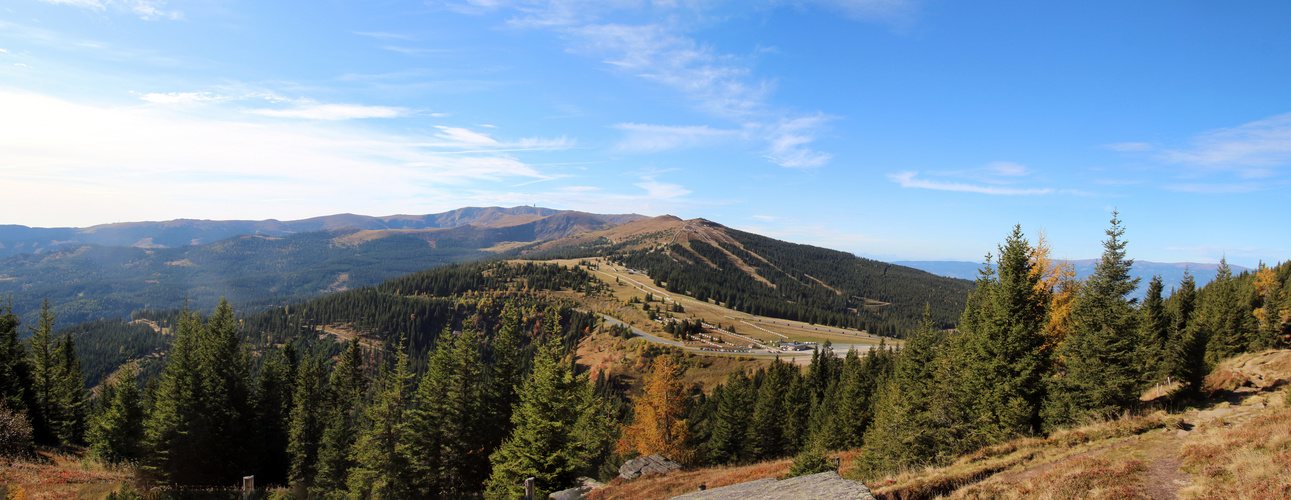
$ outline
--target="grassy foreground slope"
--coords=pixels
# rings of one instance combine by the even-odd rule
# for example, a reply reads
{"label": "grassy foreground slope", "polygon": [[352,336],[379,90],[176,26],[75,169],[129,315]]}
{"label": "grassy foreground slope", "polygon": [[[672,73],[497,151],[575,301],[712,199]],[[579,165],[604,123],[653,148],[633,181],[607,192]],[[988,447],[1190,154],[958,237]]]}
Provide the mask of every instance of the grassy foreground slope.
{"label": "grassy foreground slope", "polygon": [[[880,478],[863,478],[877,498],[894,499],[951,498],[1063,499],[1074,498],[1233,498],[1278,499],[1291,497],[1291,406],[1287,385],[1291,380],[1291,349],[1244,354],[1224,361],[1205,381],[1210,398],[1203,403],[1173,412],[1161,411],[1061,430],[1045,438],[1021,438],[964,455],[949,466],[910,471]],[[714,487],[787,474],[793,462],[792,458],[742,466],[699,469],[629,481],[616,480],[595,491],[590,498],[666,498],[695,490],[701,485]],[[859,450],[831,454],[842,459],[842,475],[854,475],[850,463]],[[1150,405],[1154,393],[1143,395]]]}

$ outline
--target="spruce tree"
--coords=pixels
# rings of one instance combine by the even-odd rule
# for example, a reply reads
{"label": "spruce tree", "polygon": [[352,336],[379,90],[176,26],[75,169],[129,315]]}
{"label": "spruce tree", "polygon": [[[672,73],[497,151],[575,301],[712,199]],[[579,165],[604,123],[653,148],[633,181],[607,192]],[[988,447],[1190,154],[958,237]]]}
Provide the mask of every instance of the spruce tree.
{"label": "spruce tree", "polygon": [[373,401],[364,413],[362,429],[355,442],[353,450],[354,466],[350,471],[347,484],[351,498],[409,498],[413,490],[406,450],[407,436],[405,414],[409,393],[408,387],[411,377],[406,353],[400,346],[395,354],[394,367],[382,366],[374,392]]}
{"label": "spruce tree", "polygon": [[934,329],[926,315],[920,328],[909,336],[895,359],[891,374],[879,389],[875,401],[875,416],[864,437],[865,447],[858,465],[872,475],[918,466],[943,463],[948,457],[947,452],[956,440],[951,428],[939,420],[938,399],[942,398],[937,385],[939,352],[946,335]]}
{"label": "spruce tree", "polygon": [[1065,373],[1054,379],[1045,410],[1046,425],[1050,428],[1071,424],[1092,416],[1106,417],[1119,412],[1138,400],[1140,379],[1134,363],[1139,341],[1137,320],[1129,294],[1137,288],[1139,279],[1129,276],[1134,260],[1126,258],[1124,232],[1121,222],[1114,211],[1107,239],[1103,241],[1104,251],[1093,275],[1086,281],[1074,306],[1073,315],[1075,328],[1058,350]]}
{"label": "spruce tree", "polygon": [[[322,360],[314,358],[303,362],[297,371],[293,394],[293,406],[290,414],[289,441],[287,449],[291,459],[289,481],[304,494],[313,488],[318,480],[335,477],[327,474],[322,479],[318,476],[320,457],[320,440],[324,440],[324,429],[327,424],[327,395],[325,385],[326,378]],[[328,483],[333,490],[338,484]],[[341,451],[343,455],[348,454],[348,448]],[[347,428],[341,432],[348,432]]]}
{"label": "spruce tree", "polygon": [[488,458],[483,449],[485,439],[483,421],[479,417],[482,407],[480,354],[478,348],[478,337],[472,328],[466,328],[462,335],[456,337],[449,330],[439,336],[439,345],[429,361],[429,366],[417,389],[414,404],[408,413],[409,461],[424,496],[458,497],[479,491],[483,477],[487,474]]}
{"label": "spruce tree", "polygon": [[992,274],[983,275],[978,281],[978,287],[961,323],[969,347],[967,365],[969,376],[965,378],[975,403],[973,410],[980,429],[988,441],[1002,441],[1013,436],[1031,433],[1039,427],[1039,414],[1044,395],[1042,382],[1049,366],[1049,354],[1045,347],[1046,306],[1049,300],[1048,291],[1039,286],[1042,274],[1032,267],[1033,249],[1025,239],[1019,226],[1015,226],[1004,245],[999,248],[998,264]]}
{"label": "spruce tree", "polygon": [[57,410],[57,392],[58,380],[56,374],[56,362],[52,334],[56,319],[48,299],[42,302],[37,328],[29,328],[28,344],[30,356],[29,364],[30,370],[32,400],[34,404],[28,410],[28,417],[32,425],[34,437],[37,442],[57,442],[56,430],[52,427]]}
{"label": "spruce tree", "polygon": [[194,313],[186,311],[181,314],[174,342],[154,397],[153,406],[145,426],[148,452],[142,465],[145,474],[163,482],[194,485],[221,485],[235,482],[254,468],[249,451],[250,431],[253,418],[248,355],[239,341],[236,318],[226,300],[222,300],[207,324],[203,325]]}
{"label": "spruce tree", "polygon": [[136,460],[141,457],[144,434],[144,410],[141,395],[136,381],[137,369],[132,363],[99,389],[98,407],[91,420],[87,432],[87,440],[91,453],[110,462]]}
{"label": "spruce tree", "polygon": [[1141,329],[1139,333],[1141,340],[1138,366],[1143,375],[1142,384],[1146,386],[1161,381],[1169,372],[1167,355],[1170,345],[1170,326],[1162,295],[1164,287],[1160,276],[1154,276],[1148,285],[1147,293],[1140,311],[1142,317],[1140,321]]}
{"label": "spruce tree", "polygon": [[750,380],[741,372],[732,372],[727,377],[725,384],[714,390],[714,397],[717,401],[717,409],[714,419],[708,448],[710,460],[716,464],[730,464],[741,463],[749,459],[748,441],[745,437],[748,432],[748,423],[751,418],[751,404],[753,400],[753,393]]}
{"label": "spruce tree", "polygon": [[1231,269],[1227,264],[1226,259],[1221,260],[1215,279],[1203,289],[1201,297],[1201,320],[1209,333],[1209,339],[1206,349],[1206,361],[1209,366],[1214,366],[1224,359],[1246,350],[1247,344],[1244,316],[1239,299],[1237,285],[1232,276]]}
{"label": "spruce tree", "polygon": [[518,497],[523,491],[523,480],[528,477],[535,477],[537,493],[541,496],[569,485],[575,478],[603,460],[613,435],[612,426],[605,403],[596,398],[586,378],[571,372],[569,363],[564,362],[560,339],[548,337],[539,347],[534,360],[534,370],[520,392],[520,401],[512,416],[513,432],[500,448],[490,456],[492,471],[487,483],[486,498],[510,499]]}
{"label": "spruce tree", "polygon": [[290,468],[290,458],[288,454],[291,393],[292,387],[285,361],[280,352],[270,354],[259,374],[255,396],[254,411],[255,424],[253,433],[255,453],[258,462],[255,475],[262,484],[287,484]]}
{"label": "spruce tree", "polygon": [[27,416],[34,404],[34,392],[30,389],[33,385],[31,374],[30,361],[25,347],[18,339],[19,318],[7,307],[0,306],[0,403],[13,412]]}
{"label": "spruce tree", "polygon": [[83,443],[86,421],[86,406],[85,380],[80,360],[76,353],[75,343],[68,333],[58,340],[54,348],[54,383],[53,406],[49,412],[52,416],[51,425],[59,441],[65,444],[78,445]]}
{"label": "spruce tree", "polygon": [[331,374],[328,390],[321,396],[319,414],[322,428],[321,444],[316,447],[318,478],[316,482],[318,488],[326,491],[345,490],[350,471],[354,465],[352,451],[365,409],[365,399],[368,389],[363,369],[363,358],[360,344],[356,337],[350,344]]}

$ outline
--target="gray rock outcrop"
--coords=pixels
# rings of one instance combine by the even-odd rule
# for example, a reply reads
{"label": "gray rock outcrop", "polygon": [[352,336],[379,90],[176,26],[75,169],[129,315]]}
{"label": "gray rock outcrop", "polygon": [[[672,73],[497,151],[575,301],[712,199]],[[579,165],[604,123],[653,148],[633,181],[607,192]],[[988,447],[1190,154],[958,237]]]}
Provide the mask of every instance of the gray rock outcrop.
{"label": "gray rock outcrop", "polygon": [[628,461],[621,466],[619,470],[619,477],[628,480],[634,479],[648,473],[656,473],[665,474],[674,470],[680,469],[682,465],[662,455],[655,454],[649,456],[636,458]]}
{"label": "gray rock outcrop", "polygon": [[672,500],[808,500],[823,499],[876,500],[868,489],[862,482],[844,479],[834,471],[796,477],[779,481],[773,478],[769,478],[684,494],[673,498]]}

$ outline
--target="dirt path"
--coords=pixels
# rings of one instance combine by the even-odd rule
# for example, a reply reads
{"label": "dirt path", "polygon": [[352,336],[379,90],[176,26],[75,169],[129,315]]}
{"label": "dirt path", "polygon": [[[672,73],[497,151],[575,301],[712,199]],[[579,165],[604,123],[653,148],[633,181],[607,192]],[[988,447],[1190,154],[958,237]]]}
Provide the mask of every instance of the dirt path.
{"label": "dirt path", "polygon": [[1169,434],[1167,438],[1144,450],[1147,454],[1148,470],[1144,487],[1146,495],[1155,500],[1177,499],[1180,489],[1191,484],[1190,478],[1181,468],[1181,462],[1178,457],[1182,444],[1182,438]]}

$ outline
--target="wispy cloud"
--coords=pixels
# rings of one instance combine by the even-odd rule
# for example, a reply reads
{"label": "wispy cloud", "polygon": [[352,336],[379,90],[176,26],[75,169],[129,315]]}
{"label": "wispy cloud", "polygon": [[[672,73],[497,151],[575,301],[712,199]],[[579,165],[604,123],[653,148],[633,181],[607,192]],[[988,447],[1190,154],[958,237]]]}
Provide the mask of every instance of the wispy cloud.
{"label": "wispy cloud", "polygon": [[40,0],[45,3],[65,5],[99,11],[105,11],[108,6],[121,10],[127,11],[144,20],[179,20],[184,18],[181,11],[165,9],[166,0]]}
{"label": "wispy cloud", "polygon": [[1259,182],[1241,182],[1235,183],[1213,182],[1207,182],[1205,183],[1176,183],[1164,185],[1164,188],[1171,191],[1205,194],[1236,194],[1263,191],[1281,187]]}
{"label": "wispy cloud", "polygon": [[140,96],[140,99],[149,102],[159,104],[179,104],[203,102],[209,102],[225,100],[224,96],[219,95],[208,92],[170,92],[168,93],[147,93]]}
{"label": "wispy cloud", "polygon": [[616,150],[626,152],[655,152],[700,146],[728,140],[739,136],[741,131],[716,129],[706,126],[674,126],[628,123],[614,125],[614,128],[625,132],[626,137],[615,146]]}
{"label": "wispy cloud", "polygon": [[[211,118],[182,107],[160,106],[148,103],[124,107],[95,107],[39,94],[0,90],[0,106],[11,119],[0,120],[0,163],[5,186],[25,193],[0,199],[0,213],[28,213],[22,208],[40,204],[49,208],[40,216],[52,220],[97,223],[106,214],[95,207],[114,206],[112,217],[131,219],[206,215],[263,217],[266,212],[305,217],[334,210],[336,199],[372,212],[395,213],[429,205],[444,209],[462,201],[460,190],[495,186],[498,181],[549,179],[557,177],[500,149],[512,145],[551,147],[566,140],[521,139],[488,141],[460,131],[440,129],[426,136],[395,136],[347,126],[342,122],[310,120],[266,123],[251,116]],[[662,194],[668,194],[667,185],[650,186]],[[246,213],[229,213],[245,206]]]}
{"label": "wispy cloud", "polygon": [[1124,152],[1139,152],[1150,151],[1155,148],[1151,144],[1143,142],[1121,142],[1119,143],[1115,143],[1103,145],[1102,147],[1113,151]]}
{"label": "wispy cloud", "polygon": [[385,32],[367,32],[351,31],[352,34],[367,37],[381,39],[395,39],[409,41],[415,40],[415,38],[409,35]]}
{"label": "wispy cloud", "polygon": [[1189,165],[1212,169],[1235,171],[1239,173],[1251,173],[1253,177],[1264,176],[1268,169],[1285,167],[1291,164],[1291,112],[1229,128],[1218,129],[1201,134],[1194,139],[1189,147],[1163,151],[1159,158],[1167,162]]}
{"label": "wispy cloud", "polygon": [[682,197],[693,192],[680,185],[676,184],[660,182],[652,178],[644,178],[642,182],[636,183],[634,185],[646,191],[648,197],[659,199],[669,199]]}
{"label": "wispy cloud", "polygon": [[983,185],[929,180],[916,178],[919,172],[908,171],[888,175],[889,179],[904,188],[911,188],[974,193],[994,195],[1043,195],[1052,194],[1056,192],[1053,188],[1016,188],[992,185]]}
{"label": "wispy cloud", "polygon": [[297,118],[313,120],[325,120],[329,121],[370,118],[393,118],[407,115],[411,112],[407,108],[396,107],[347,104],[306,104],[284,109],[255,109],[246,111],[249,113],[264,116],[282,118]]}
{"label": "wispy cloud", "polygon": [[[823,132],[826,123],[837,118],[822,112],[804,112],[777,108],[772,102],[774,81],[754,74],[754,56],[722,53],[688,33],[684,19],[706,18],[714,3],[703,1],[664,2],[569,0],[470,0],[448,4],[451,9],[470,14],[504,11],[515,13],[506,23],[513,28],[551,30],[569,40],[567,51],[599,59],[612,71],[626,77],[649,81],[680,96],[686,103],[714,117],[731,122],[735,127],[697,128],[668,130],[618,127],[630,133],[616,148],[623,151],[658,151],[693,145],[697,141],[726,135],[713,132],[730,128],[741,130],[740,139],[761,143],[764,157],[776,164],[791,168],[813,168],[827,164],[833,156],[813,146]],[[906,2],[888,0],[825,0],[817,3],[859,18]],[[609,19],[622,20],[624,11],[645,15],[646,23],[605,22]],[[769,1],[772,7],[781,2]]]}

